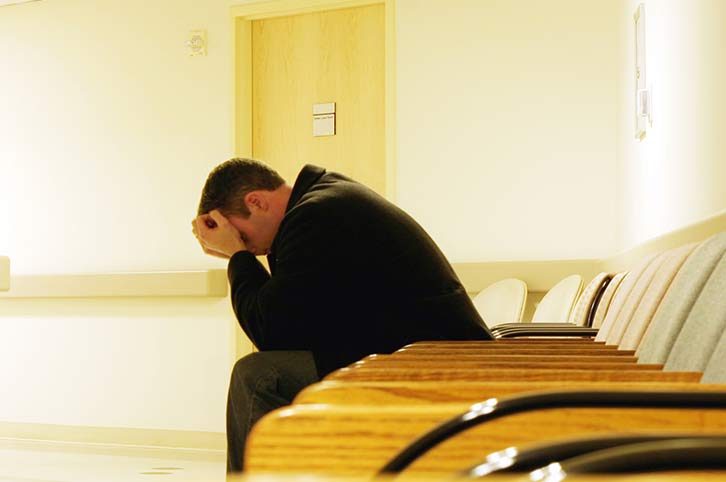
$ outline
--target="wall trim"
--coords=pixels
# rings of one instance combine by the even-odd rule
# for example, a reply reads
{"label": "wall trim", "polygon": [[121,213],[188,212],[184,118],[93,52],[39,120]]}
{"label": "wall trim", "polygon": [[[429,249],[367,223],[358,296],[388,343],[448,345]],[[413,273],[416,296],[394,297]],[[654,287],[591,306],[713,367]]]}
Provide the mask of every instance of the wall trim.
{"label": "wall trim", "polygon": [[213,270],[154,272],[137,272],[94,274],[21,275],[12,277],[12,286],[8,292],[0,294],[0,298],[84,298],[119,297],[225,297],[227,293],[227,279],[225,270]]}
{"label": "wall trim", "polygon": [[53,450],[78,451],[106,454],[112,454],[122,448],[125,455],[131,455],[161,457],[180,457],[188,459],[211,461],[226,460],[226,435],[222,432],[185,431],[106,427],[0,422],[0,442],[10,442],[14,446],[27,444],[35,448],[46,446]]}

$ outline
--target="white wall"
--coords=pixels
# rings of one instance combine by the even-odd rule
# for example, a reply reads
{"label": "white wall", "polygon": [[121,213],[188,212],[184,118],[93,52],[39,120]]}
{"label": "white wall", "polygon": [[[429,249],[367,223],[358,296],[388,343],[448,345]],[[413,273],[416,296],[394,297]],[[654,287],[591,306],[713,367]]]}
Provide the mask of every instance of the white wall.
{"label": "white wall", "polygon": [[[48,0],[0,8],[0,253],[11,257],[13,274],[173,270],[226,266],[202,254],[190,231],[203,181],[211,168],[232,154],[232,84],[229,0],[143,0]],[[0,421],[223,432],[227,384],[234,353],[230,302],[221,298],[168,299],[42,300],[1,300],[0,305]],[[190,30],[208,30],[208,57],[188,57],[184,43]]]}
{"label": "white wall", "polygon": [[[4,205],[10,206],[2,225],[11,227],[12,235],[0,238],[0,251],[11,256],[15,274],[199,268],[210,266],[210,261],[202,254],[189,230],[203,182],[210,169],[232,153],[231,56],[228,1],[182,1],[50,0],[0,8],[0,97],[0,154]],[[206,57],[189,57],[184,44],[190,29],[207,28],[210,54]]]}
{"label": "white wall", "polygon": [[620,224],[619,248],[626,249],[654,237],[726,209],[726,91],[726,2],[719,0],[651,0],[646,3],[646,81],[653,89],[653,123],[642,142],[634,138],[634,78],[633,55],[634,37],[633,14],[640,1],[623,0],[619,20],[621,32],[619,111],[618,121],[619,197],[618,217]]}
{"label": "white wall", "polygon": [[618,4],[609,0],[522,0],[397,0],[397,65],[398,167],[397,198],[400,204],[423,223],[453,262],[476,261],[602,257],[614,250],[616,165],[617,23]]}
{"label": "white wall", "polygon": [[[229,7],[235,0],[97,0],[46,0],[0,8],[0,254],[10,255],[14,274],[159,270],[223,267],[225,263],[202,256],[189,227],[207,171],[232,153],[232,76]],[[399,203],[422,222],[453,261],[593,257],[609,254],[614,246],[615,135],[616,23],[617,4],[608,0],[523,0],[397,0],[398,190]],[[128,300],[4,301],[0,306],[1,386],[10,387],[0,400],[0,421],[223,431],[223,404],[233,352],[228,303],[223,300]],[[184,43],[190,29],[208,30],[208,57],[188,57]]]}
{"label": "white wall", "polygon": [[40,300],[0,299],[0,383],[3,395],[0,399],[0,422],[20,422],[24,423],[223,432],[232,341],[229,302],[225,299],[122,299]]}

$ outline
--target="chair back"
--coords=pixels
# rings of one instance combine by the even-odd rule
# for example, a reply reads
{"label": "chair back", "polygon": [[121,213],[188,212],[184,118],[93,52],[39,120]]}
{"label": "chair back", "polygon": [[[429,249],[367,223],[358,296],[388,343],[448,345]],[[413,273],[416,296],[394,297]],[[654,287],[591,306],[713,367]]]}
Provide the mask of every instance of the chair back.
{"label": "chair back", "polygon": [[685,261],[699,243],[693,243],[669,251],[668,256],[657,271],[639,303],[618,344],[619,348],[623,350],[636,350],[642,340],[643,335],[651,322],[656,311],[670,285]]}
{"label": "chair back", "polygon": [[726,327],[726,254],[724,254],[706,282],[696,300],[676,340],[664,366],[664,371],[705,371]]}
{"label": "chair back", "polygon": [[593,304],[600,293],[603,286],[610,279],[610,275],[605,272],[601,272],[592,279],[583,290],[570,316],[569,321],[579,326],[586,326]]}
{"label": "chair back", "polygon": [[606,340],[607,344],[614,345],[619,345],[624,332],[633,318],[634,314],[640,303],[644,295],[661,266],[671,255],[671,251],[666,251],[658,254],[642,273],[632,288],[607,336]]}
{"label": "chair back", "polygon": [[607,285],[599,301],[593,316],[593,320],[591,326],[593,328],[600,328],[602,325],[612,301],[621,284],[628,274],[628,271],[616,273]]}
{"label": "chair back", "polygon": [[653,254],[646,257],[636,264],[624,279],[617,290],[607,310],[607,312],[596,337],[596,341],[603,342],[607,341],[607,338],[616,322],[620,313],[628,299],[631,292],[643,273],[654,260],[658,254]]}
{"label": "chair back", "polygon": [[726,233],[721,233],[708,239],[695,248],[680,269],[668,289],[644,335],[642,340],[636,352],[639,362],[649,364],[661,364],[665,363],[682,328],[704,286],[714,270],[717,264],[726,251]]}
{"label": "chair back", "polygon": [[555,284],[547,293],[540,302],[536,309],[532,319],[533,322],[543,321],[546,322],[564,322],[570,319],[570,314],[582,290],[583,281],[580,275],[575,274],[567,277]]}
{"label": "chair back", "polygon": [[522,319],[526,303],[528,289],[526,283],[519,279],[509,278],[493,283],[479,293],[473,300],[474,304],[485,323],[490,327],[503,323],[512,322],[520,322]]}

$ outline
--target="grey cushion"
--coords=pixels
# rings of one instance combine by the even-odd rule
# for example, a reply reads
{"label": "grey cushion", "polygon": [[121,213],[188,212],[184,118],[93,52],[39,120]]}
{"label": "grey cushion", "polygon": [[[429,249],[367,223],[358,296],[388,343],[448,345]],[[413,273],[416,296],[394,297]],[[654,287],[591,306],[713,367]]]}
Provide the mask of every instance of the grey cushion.
{"label": "grey cushion", "polygon": [[617,343],[621,350],[634,350],[638,348],[643,336],[667,290],[685,261],[699,243],[693,243],[669,251],[669,256],[660,266],[639,303],[622,337]]}
{"label": "grey cushion", "polygon": [[627,276],[628,272],[619,272],[610,281],[605,289],[596,309],[593,320],[592,327],[597,328],[601,327],[606,316],[611,303],[623,280]]}
{"label": "grey cushion", "polygon": [[724,255],[708,279],[701,292],[697,298],[667,359],[664,370],[669,371],[704,371],[724,330],[726,319],[726,255]]}
{"label": "grey cushion", "polygon": [[618,288],[608,308],[607,313],[603,322],[599,329],[596,341],[601,342],[607,341],[609,334],[616,322],[622,309],[629,297],[631,291],[640,277],[654,259],[656,258],[657,254],[653,254],[640,261],[626,276]]}
{"label": "grey cushion", "polygon": [[642,273],[633,287],[618,316],[607,337],[607,344],[616,345],[620,344],[623,334],[633,320],[636,310],[653,280],[660,267],[669,259],[672,254],[672,249],[656,256]]}
{"label": "grey cushion", "polygon": [[721,233],[710,238],[694,250],[682,266],[665,295],[644,336],[636,355],[641,363],[661,364],[665,363],[678,336],[698,296],[714,269],[716,265],[726,251],[726,233]]}

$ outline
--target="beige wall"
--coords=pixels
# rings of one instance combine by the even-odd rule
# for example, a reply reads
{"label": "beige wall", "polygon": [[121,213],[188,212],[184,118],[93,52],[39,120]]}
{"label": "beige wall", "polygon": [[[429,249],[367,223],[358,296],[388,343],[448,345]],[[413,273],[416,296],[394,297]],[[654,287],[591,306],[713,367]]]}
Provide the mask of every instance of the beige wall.
{"label": "beige wall", "polygon": [[[615,250],[726,206],[724,181],[724,80],[723,1],[649,1],[649,72],[654,83],[656,117],[644,144],[631,141],[629,23],[635,3],[627,1],[397,0],[397,201],[422,222],[453,261],[608,257]],[[80,1],[46,1],[0,8],[0,207],[0,254],[10,256],[15,274],[157,270],[225,267],[223,262],[203,257],[188,229],[207,170],[232,153],[232,61],[229,7],[235,0]],[[18,390],[5,391],[0,402],[0,421],[223,431],[223,399],[233,354],[228,305],[225,300],[1,301],[2,385],[10,378]],[[184,44],[189,29],[208,30],[209,56],[188,58]],[[46,386],[60,390],[68,401],[48,411]],[[620,219],[622,234],[618,243],[614,227]]]}
{"label": "beige wall", "polygon": [[78,300],[0,299],[0,380],[4,391],[0,401],[0,423],[5,422],[219,432],[223,432],[231,352],[230,339],[229,301],[224,298],[158,299],[121,298],[111,299]]}
{"label": "beige wall", "polygon": [[619,195],[618,218],[620,226],[619,248],[625,249],[666,232],[707,217],[726,208],[726,94],[723,87],[726,83],[726,2],[719,0],[653,0],[646,2],[646,79],[653,92],[653,122],[642,142],[634,138],[633,92],[634,86],[633,59],[634,32],[632,16],[639,2],[632,0],[622,0],[618,22],[620,26],[618,144]]}
{"label": "beige wall", "polygon": [[485,0],[397,0],[397,30],[398,202],[422,222],[453,262],[472,261],[602,257],[615,248],[615,168],[617,49],[617,2],[570,0]]}
{"label": "beige wall", "polygon": [[[228,0],[93,1],[65,0],[37,2],[0,8],[0,198],[0,253],[11,257],[13,274],[170,270],[225,267],[224,263],[204,256],[191,235],[190,225],[203,181],[209,170],[232,153],[232,84],[229,6]],[[0,386],[0,422],[48,423],[223,432],[227,380],[234,355],[230,303],[223,298],[157,299],[46,300],[0,300]],[[185,44],[189,30],[208,29],[209,56],[188,57]]]}
{"label": "beige wall", "polygon": [[[228,1],[163,1],[65,0],[47,1],[4,7],[0,11],[0,41],[4,47],[0,53],[2,109],[0,113],[0,154],[3,181],[2,202],[10,207],[2,226],[10,226],[13,235],[1,238],[0,253],[11,255],[15,274],[62,272],[198,268],[210,266],[190,234],[190,221],[195,212],[199,191],[209,169],[231,154],[231,52]],[[184,43],[190,30],[200,28],[209,30],[209,56],[189,58]]]}

